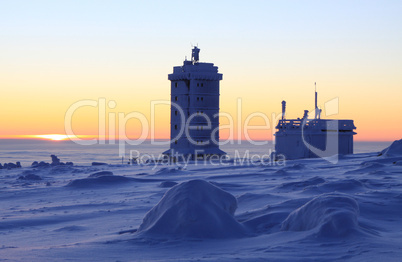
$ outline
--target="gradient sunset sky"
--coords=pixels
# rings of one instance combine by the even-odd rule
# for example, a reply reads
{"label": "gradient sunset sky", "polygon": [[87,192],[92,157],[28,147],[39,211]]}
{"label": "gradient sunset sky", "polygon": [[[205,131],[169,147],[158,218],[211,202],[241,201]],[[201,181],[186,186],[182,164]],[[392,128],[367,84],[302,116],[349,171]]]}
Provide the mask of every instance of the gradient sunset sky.
{"label": "gradient sunset sky", "polygon": [[[339,113],[329,118],[353,119],[357,127],[355,140],[389,141],[402,138],[402,1],[82,1],[13,1],[0,1],[0,138],[26,138],[34,135],[65,134],[64,118],[69,106],[82,99],[116,101],[115,109],[107,108],[106,124],[110,120],[108,116],[120,113],[140,112],[150,119],[150,104],[152,100],[170,100],[170,84],[166,76],[187,57],[191,58],[191,44],[200,46],[200,61],[214,63],[224,75],[221,84],[221,111],[233,115],[237,127],[237,111],[238,97],[242,103],[242,121],[253,112],[262,112],[269,116],[280,113],[282,99],[287,101],[287,118],[301,117],[304,109],[311,110],[314,105],[314,81],[319,93],[319,105],[324,108],[324,102],[339,98]],[[76,134],[98,135],[98,109],[91,106],[79,109],[73,116],[73,129]],[[156,138],[168,138],[170,118],[168,105],[156,107]],[[138,135],[139,122],[132,119],[125,128],[133,139]],[[254,138],[271,139],[272,130],[260,130],[253,133]],[[260,117],[250,121],[257,125],[264,123]],[[222,137],[228,136],[223,129]],[[221,124],[228,124],[223,118]]]}

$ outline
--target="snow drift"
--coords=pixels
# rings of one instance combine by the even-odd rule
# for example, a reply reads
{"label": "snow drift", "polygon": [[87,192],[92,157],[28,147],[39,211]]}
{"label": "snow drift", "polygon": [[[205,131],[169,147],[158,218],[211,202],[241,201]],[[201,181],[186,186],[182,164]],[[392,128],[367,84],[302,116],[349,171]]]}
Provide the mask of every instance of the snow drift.
{"label": "snow drift", "polygon": [[18,180],[42,180],[42,178],[41,177],[37,175],[32,173],[27,173],[29,174],[23,175],[18,177]]}
{"label": "snow drift", "polygon": [[90,178],[95,178],[105,176],[112,176],[114,175],[113,172],[109,171],[101,171],[94,173],[88,176]]}
{"label": "snow drift", "polygon": [[189,237],[196,238],[231,238],[240,237],[245,235],[245,230],[243,226],[234,219],[234,213],[237,207],[237,201],[234,196],[203,180],[191,180],[177,185],[168,190],[160,202],[145,215],[143,222],[138,229],[138,233],[159,236]]}
{"label": "snow drift", "polygon": [[281,231],[307,231],[316,228],[318,229],[318,236],[325,237],[340,237],[349,235],[350,233],[357,232],[359,228],[357,220],[359,209],[357,201],[349,196],[342,194],[324,194],[316,197],[291,213],[289,215],[282,224]]}
{"label": "snow drift", "polygon": [[381,151],[380,155],[389,156],[398,156],[402,155],[402,139],[400,140],[395,140],[390,146],[386,148],[382,151]]}
{"label": "snow drift", "polygon": [[76,179],[71,181],[66,185],[67,187],[82,188],[87,188],[103,186],[110,186],[115,185],[121,183],[126,183],[132,181],[133,179],[123,176],[117,176],[112,174],[114,173],[107,171],[103,171],[92,174],[86,178],[80,179]]}

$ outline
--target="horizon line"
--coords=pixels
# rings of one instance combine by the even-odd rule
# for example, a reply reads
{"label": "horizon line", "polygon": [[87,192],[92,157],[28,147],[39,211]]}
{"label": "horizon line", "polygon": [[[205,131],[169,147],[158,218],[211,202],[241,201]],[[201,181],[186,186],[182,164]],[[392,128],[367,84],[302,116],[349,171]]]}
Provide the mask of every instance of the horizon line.
{"label": "horizon line", "polygon": [[[26,135],[23,135],[19,136],[0,136],[0,140],[42,140],[55,142],[66,141],[71,141],[73,142],[79,140],[91,140],[89,139],[72,139],[68,138],[62,139],[52,139],[40,137],[30,136]],[[233,139],[225,141],[240,141],[249,142],[256,141],[263,142],[263,141],[272,142],[276,140],[274,139],[254,139],[250,140],[244,139]],[[393,142],[397,140],[387,140],[359,139],[354,139],[354,142]],[[168,141],[171,139],[169,138],[147,138],[143,141]],[[115,142],[122,141],[127,140],[127,139],[101,139],[101,141],[109,142],[110,141],[117,141]],[[129,141],[133,141],[137,139],[128,139],[128,142]],[[92,139],[94,138],[93,136]]]}

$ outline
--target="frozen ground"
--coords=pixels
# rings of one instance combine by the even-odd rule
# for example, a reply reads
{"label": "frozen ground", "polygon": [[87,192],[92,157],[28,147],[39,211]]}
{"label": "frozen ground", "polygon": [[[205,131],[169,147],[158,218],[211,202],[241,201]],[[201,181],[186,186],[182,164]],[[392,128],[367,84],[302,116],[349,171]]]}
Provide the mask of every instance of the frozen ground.
{"label": "frozen ground", "polygon": [[240,166],[232,163],[228,166],[198,165],[191,164],[184,170],[173,166],[161,166],[155,169],[150,166],[64,166],[0,170],[0,260],[9,261],[176,261],[232,261],[236,260],[259,261],[332,261],[336,260],[363,261],[402,261],[402,156],[394,153],[380,156],[376,153],[359,154],[344,157],[335,165],[320,159],[287,161],[286,166]]}

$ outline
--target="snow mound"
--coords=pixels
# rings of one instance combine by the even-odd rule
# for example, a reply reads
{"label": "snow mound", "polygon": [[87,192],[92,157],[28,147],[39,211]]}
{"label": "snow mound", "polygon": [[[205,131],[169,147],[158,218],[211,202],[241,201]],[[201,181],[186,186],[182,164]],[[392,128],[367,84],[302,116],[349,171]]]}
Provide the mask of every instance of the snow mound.
{"label": "snow mound", "polygon": [[130,178],[122,176],[118,176],[112,175],[113,176],[108,175],[104,175],[104,176],[95,177],[91,177],[82,179],[78,179],[70,181],[67,185],[67,187],[82,188],[87,188],[103,186],[108,186],[115,185],[120,183],[124,183],[132,181]]}
{"label": "snow mound", "polygon": [[109,171],[101,171],[99,172],[94,173],[88,176],[91,178],[92,177],[110,176],[113,176],[114,175],[113,172]]}
{"label": "snow mound", "polygon": [[18,180],[42,180],[42,178],[41,177],[37,175],[32,173],[29,173],[23,176],[18,177]]}
{"label": "snow mound", "polygon": [[178,182],[170,181],[164,181],[160,183],[159,187],[164,188],[170,188],[178,184],[176,183]]}
{"label": "snow mound", "polygon": [[45,167],[54,166],[52,167],[59,166],[72,166],[74,165],[73,162],[67,162],[65,163],[60,161],[60,159],[55,155],[51,155],[52,162],[50,164],[46,162],[42,161],[41,162],[35,161],[31,164],[31,167],[36,168],[41,167]]}
{"label": "snow mound", "polygon": [[21,168],[21,164],[20,162],[16,162],[16,164],[12,163],[4,163],[4,166],[1,165],[1,162],[0,165],[0,169],[10,169]]}
{"label": "snow mound", "polygon": [[109,165],[107,163],[101,162],[92,162],[91,164],[92,166],[96,166]]}
{"label": "snow mound", "polygon": [[283,168],[282,170],[290,170],[288,171],[295,170],[301,170],[306,168],[306,166],[304,164],[300,163],[296,164],[294,164],[294,165]]}
{"label": "snow mound", "polygon": [[181,171],[183,171],[178,168],[169,168],[165,167],[163,168],[162,168],[155,172],[155,175],[166,174],[173,174],[181,172]]}
{"label": "snow mound", "polygon": [[390,146],[386,148],[382,151],[381,151],[380,155],[389,156],[395,156],[402,155],[402,139],[400,140],[395,140]]}
{"label": "snow mound", "polygon": [[159,203],[146,214],[138,230],[138,233],[157,236],[189,237],[194,238],[230,238],[241,237],[245,235],[245,230],[243,226],[234,219],[234,213],[237,207],[237,201],[235,197],[206,181],[202,180],[191,180],[179,184],[169,189]]}
{"label": "snow mound", "polygon": [[383,169],[386,166],[376,161],[364,161],[366,162],[362,162],[359,168],[345,172],[346,176],[348,174],[361,174],[368,173],[379,170]]}
{"label": "snow mound", "polygon": [[75,225],[71,226],[67,226],[54,230],[56,232],[69,232],[82,231],[86,229],[86,228],[82,226],[78,226]]}
{"label": "snow mound", "polygon": [[317,176],[310,178],[309,179],[300,181],[283,183],[282,184],[277,186],[276,189],[293,190],[301,189],[311,186],[322,184],[326,182],[327,181],[322,178]]}
{"label": "snow mound", "polygon": [[318,236],[323,237],[342,237],[358,231],[359,228],[357,220],[359,209],[357,201],[351,197],[343,194],[323,194],[313,199],[291,213],[289,215],[282,224],[281,231],[307,231],[316,228],[318,229]]}
{"label": "snow mound", "polygon": [[355,179],[338,179],[340,180],[326,182],[326,183],[317,186],[317,187],[324,192],[358,192],[364,189],[365,187],[363,183],[362,182]]}

